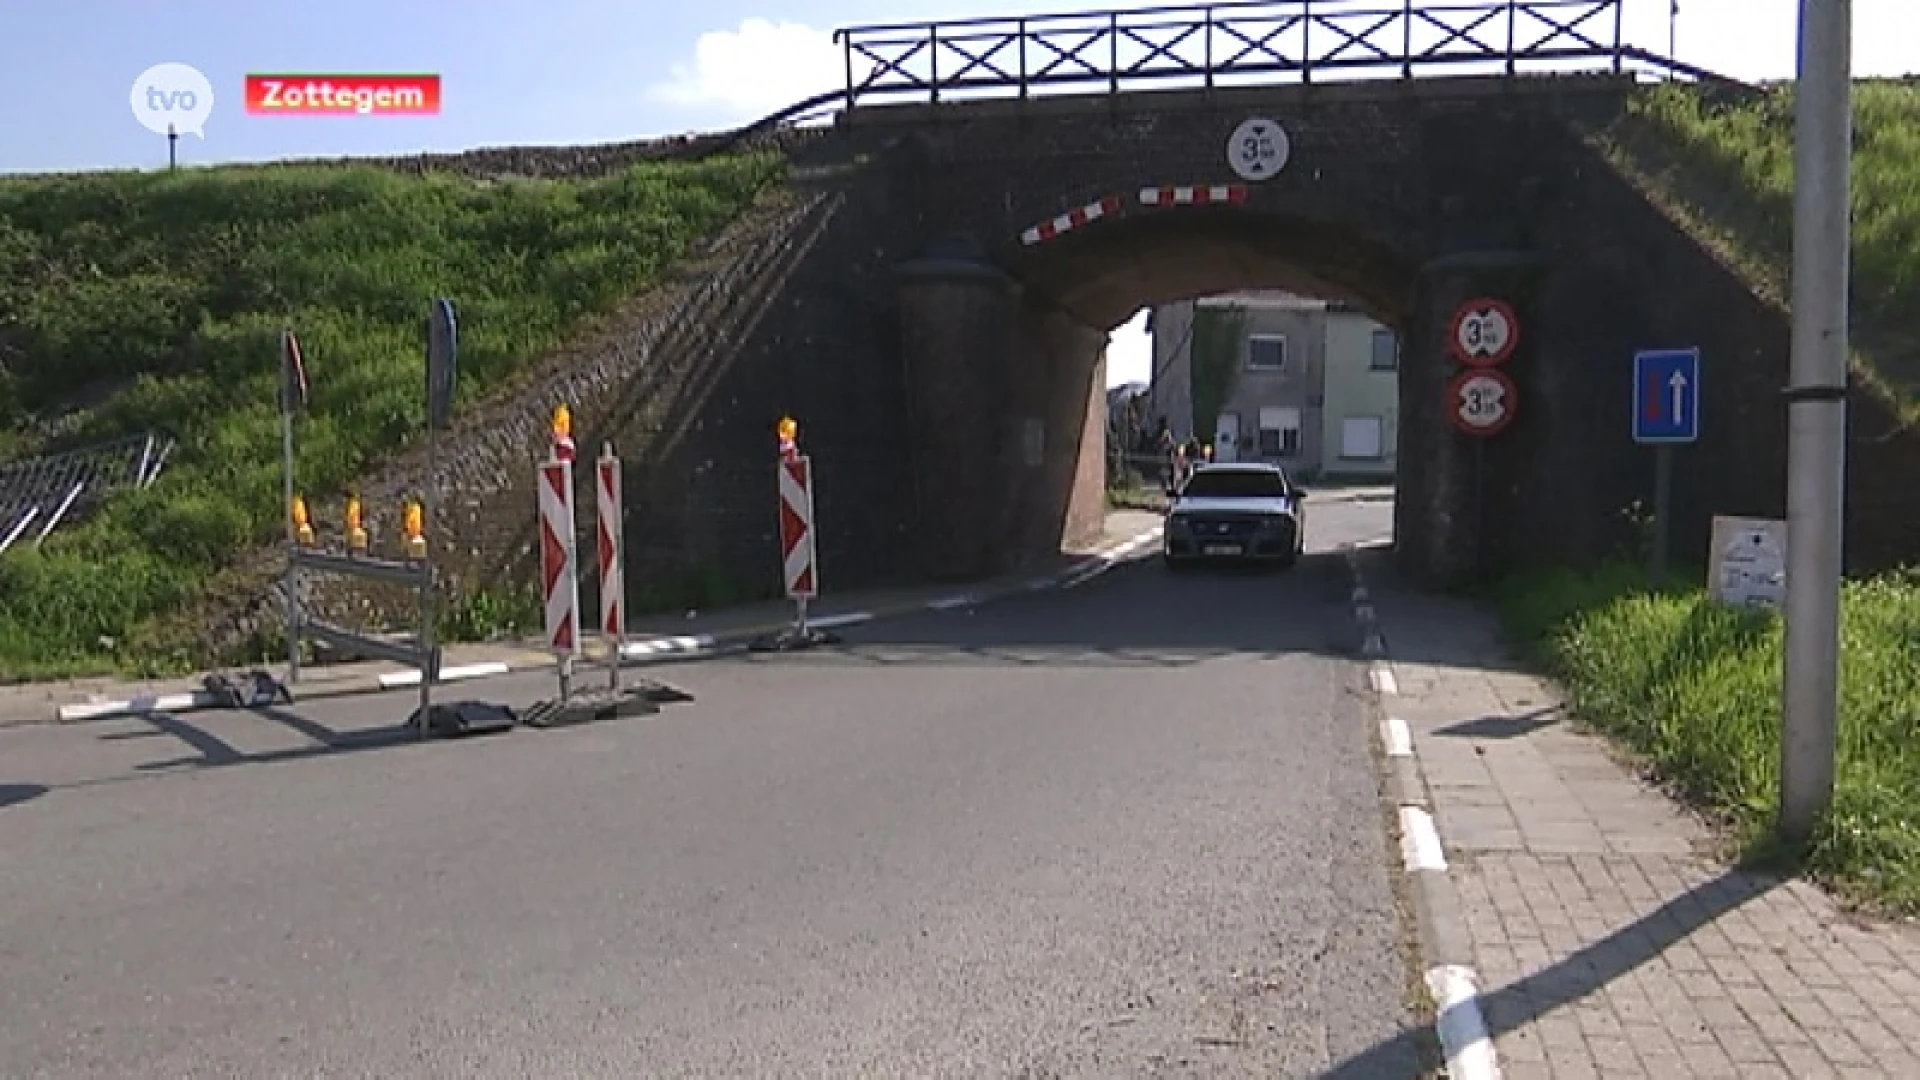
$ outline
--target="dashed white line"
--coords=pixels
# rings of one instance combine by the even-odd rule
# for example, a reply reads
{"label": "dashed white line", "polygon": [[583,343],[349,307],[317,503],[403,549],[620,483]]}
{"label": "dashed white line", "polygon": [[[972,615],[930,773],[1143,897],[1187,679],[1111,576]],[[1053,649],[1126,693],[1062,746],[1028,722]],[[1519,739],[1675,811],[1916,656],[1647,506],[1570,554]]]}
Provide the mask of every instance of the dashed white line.
{"label": "dashed white line", "polygon": [[1376,661],[1369,670],[1369,680],[1375,692],[1385,696],[1398,695],[1397,681],[1391,669],[1387,664]]}
{"label": "dashed white line", "polygon": [[1405,721],[1396,716],[1388,716],[1383,721],[1383,740],[1389,757],[1413,757],[1413,750],[1410,730]]}
{"label": "dashed white line", "polygon": [[1449,1076],[1455,1080],[1496,1080],[1500,1075],[1493,1045],[1488,1036],[1479,1003],[1472,970],[1455,964],[1430,968],[1425,977],[1438,1009],[1436,1024]]}
{"label": "dashed white line", "polygon": [[973,605],[977,602],[977,598],[970,594],[961,594],[944,598],[931,602],[928,606],[931,610],[944,611]]}
{"label": "dashed white line", "polygon": [[1403,805],[1400,809],[1401,829],[1401,843],[1403,858],[1409,871],[1446,871],[1448,867],[1439,836],[1431,815],[1424,808]]}

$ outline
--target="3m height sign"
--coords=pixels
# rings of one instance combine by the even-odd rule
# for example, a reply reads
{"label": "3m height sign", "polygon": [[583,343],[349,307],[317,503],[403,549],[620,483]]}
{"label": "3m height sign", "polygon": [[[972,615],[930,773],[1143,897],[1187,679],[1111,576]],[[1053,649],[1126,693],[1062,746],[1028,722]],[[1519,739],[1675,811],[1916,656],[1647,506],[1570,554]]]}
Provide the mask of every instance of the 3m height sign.
{"label": "3m height sign", "polygon": [[1633,439],[1639,443],[1690,443],[1698,440],[1700,428],[1699,406],[1700,352],[1696,349],[1642,351],[1635,355]]}

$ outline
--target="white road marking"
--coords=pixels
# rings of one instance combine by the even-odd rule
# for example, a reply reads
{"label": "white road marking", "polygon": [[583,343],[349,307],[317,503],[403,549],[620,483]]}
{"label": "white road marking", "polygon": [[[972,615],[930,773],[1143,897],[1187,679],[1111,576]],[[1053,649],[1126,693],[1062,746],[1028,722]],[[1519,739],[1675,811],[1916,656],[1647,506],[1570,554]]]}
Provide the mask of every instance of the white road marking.
{"label": "white road marking", "polygon": [[1387,754],[1391,757],[1413,757],[1413,750],[1410,729],[1403,719],[1395,716],[1387,716],[1383,722],[1383,736]]}
{"label": "white road marking", "polygon": [[1391,669],[1387,664],[1376,661],[1370,669],[1369,676],[1372,687],[1379,694],[1389,696],[1398,694],[1397,682]]}
{"label": "white road marking", "polygon": [[1431,815],[1424,809],[1414,806],[1402,806],[1400,810],[1401,826],[1401,843],[1403,859],[1409,871],[1447,871],[1447,864],[1439,836]]}
{"label": "white road marking", "polygon": [[1438,1011],[1436,1025],[1449,1076],[1455,1080],[1497,1080],[1500,1073],[1493,1045],[1489,1038],[1479,1004],[1474,974],[1470,968],[1452,965],[1431,968],[1425,977],[1428,987],[1436,1001]]}

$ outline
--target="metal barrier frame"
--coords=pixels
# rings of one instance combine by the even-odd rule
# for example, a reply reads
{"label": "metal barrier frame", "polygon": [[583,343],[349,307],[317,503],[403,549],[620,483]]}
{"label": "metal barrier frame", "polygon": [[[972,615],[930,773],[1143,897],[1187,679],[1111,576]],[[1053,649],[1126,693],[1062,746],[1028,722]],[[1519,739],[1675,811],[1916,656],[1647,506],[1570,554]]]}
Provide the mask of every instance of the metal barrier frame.
{"label": "metal barrier frame", "polygon": [[[295,416],[295,380],[304,399],[305,379],[299,365],[297,342],[288,330],[282,344],[282,422],[287,560],[285,579],[289,686],[299,682],[301,643],[314,640],[340,650],[386,660],[419,670],[419,706],[411,722],[418,737],[425,738],[431,730],[432,689],[441,676],[443,651],[436,640],[434,621],[434,590],[437,579],[430,538],[421,558],[395,560],[310,547],[300,544],[292,512],[296,495]],[[352,631],[306,615],[301,608],[300,589],[303,573],[320,573],[413,585],[417,590],[417,626],[412,645],[403,644]],[[423,533],[432,533],[437,497],[437,434],[448,425],[457,367],[456,331],[451,301],[435,300],[428,322],[427,377],[426,472],[422,493]]]}

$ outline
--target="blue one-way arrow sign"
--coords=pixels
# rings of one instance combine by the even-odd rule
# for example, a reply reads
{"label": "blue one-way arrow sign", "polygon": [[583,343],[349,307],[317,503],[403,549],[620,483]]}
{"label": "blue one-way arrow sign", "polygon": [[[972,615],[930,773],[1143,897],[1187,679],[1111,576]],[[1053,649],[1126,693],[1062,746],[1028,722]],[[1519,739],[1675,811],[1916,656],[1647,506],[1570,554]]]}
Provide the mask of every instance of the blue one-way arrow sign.
{"label": "blue one-way arrow sign", "polygon": [[1639,443],[1687,443],[1697,441],[1699,434],[1699,397],[1700,353],[1697,348],[1680,350],[1647,350],[1635,355],[1633,439]]}

